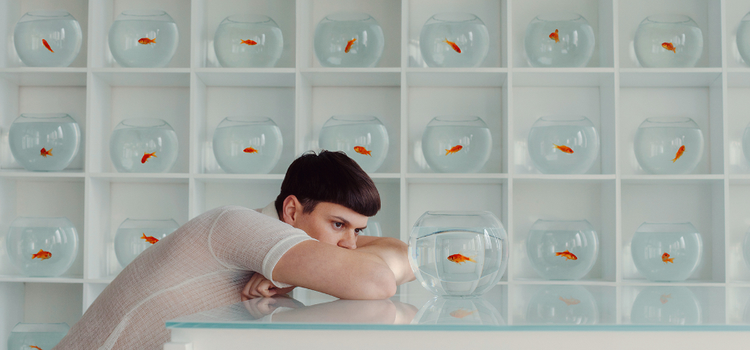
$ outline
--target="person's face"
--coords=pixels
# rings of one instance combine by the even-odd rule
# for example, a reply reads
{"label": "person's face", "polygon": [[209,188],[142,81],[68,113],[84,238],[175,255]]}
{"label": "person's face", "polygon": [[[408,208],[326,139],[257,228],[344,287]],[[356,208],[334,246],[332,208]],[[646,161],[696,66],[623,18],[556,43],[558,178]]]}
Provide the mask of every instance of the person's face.
{"label": "person's face", "polygon": [[[298,208],[294,208],[295,213],[291,216],[285,207],[284,221],[306,232],[310,237],[314,238],[323,243],[330,244],[349,249],[356,249],[356,243],[358,234],[367,226],[368,217],[358,213],[348,208],[341,205],[328,202],[320,202],[315,207],[313,211],[308,213],[302,213],[301,204]],[[297,202],[295,197],[294,202]]]}

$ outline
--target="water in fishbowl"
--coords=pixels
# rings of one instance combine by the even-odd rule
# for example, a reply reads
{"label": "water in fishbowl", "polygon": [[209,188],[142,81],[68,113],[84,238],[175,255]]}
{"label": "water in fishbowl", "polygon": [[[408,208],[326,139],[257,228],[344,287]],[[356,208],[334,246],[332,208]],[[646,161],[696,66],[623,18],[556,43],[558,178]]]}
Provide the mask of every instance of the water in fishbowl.
{"label": "water in fishbowl", "polygon": [[77,233],[73,226],[68,227],[59,227],[43,226],[39,227],[29,226],[23,227],[11,225],[6,243],[9,255],[20,269],[24,275],[34,277],[53,277],[61,275],[69,269],[76,257],[78,249]]}
{"label": "water in fishbowl", "polygon": [[115,239],[115,253],[118,261],[122,267],[126,266],[136,258],[142,252],[175,231],[177,227],[162,227],[160,228],[147,227],[143,228],[118,228]]}
{"label": "water in fishbowl", "polygon": [[635,232],[631,244],[631,252],[634,264],[641,275],[652,281],[682,281],[688,278],[697,268],[701,261],[703,248],[702,239],[699,233],[671,232]]}
{"label": "water in fishbowl", "polygon": [[465,13],[444,13],[433,16],[422,28],[419,42],[421,55],[428,67],[475,67],[481,64],[489,52],[489,33],[484,23],[476,15]]}
{"label": "water in fishbowl", "polygon": [[646,128],[639,128],[636,132],[634,143],[634,149],[637,161],[646,172],[654,174],[684,174],[692,172],[700,161],[703,154],[704,141],[702,131],[697,128],[675,127],[650,127]]}
{"label": "water in fishbowl", "polygon": [[56,346],[67,334],[69,330],[69,326],[65,323],[18,323],[13,329],[8,339],[8,350],[27,350],[38,349],[49,350]]}
{"label": "water in fishbowl", "polygon": [[30,11],[16,25],[13,36],[16,51],[21,59],[27,66],[42,67],[68,67],[79,54],[82,43],[82,31],[78,21],[65,11]]}
{"label": "water in fishbowl", "polygon": [[702,55],[703,49],[703,38],[701,29],[688,16],[678,16],[686,20],[680,23],[653,21],[648,18],[642,22],[637,31],[634,40],[634,49],[639,63],[644,67],[694,67]]}
{"label": "water in fishbowl", "polygon": [[477,126],[431,126],[427,125],[422,140],[422,150],[425,158],[431,169],[437,172],[471,173],[480,171],[488,160],[492,149],[492,138],[489,128]]}
{"label": "water in fishbowl", "polygon": [[530,324],[590,325],[599,323],[599,313],[596,300],[592,294],[585,287],[576,285],[552,285],[540,289],[532,295],[526,308],[526,322]]}
{"label": "water in fishbowl", "polygon": [[367,172],[375,172],[383,163],[387,154],[389,146],[389,140],[387,130],[384,125],[378,121],[371,123],[364,123],[333,125],[324,125],[321,130],[319,138],[319,146],[323,149],[334,151],[343,151],[351,158],[356,161],[361,168]]}
{"label": "water in fishbowl", "polygon": [[373,17],[363,13],[337,13],[326,16],[316,27],[314,37],[314,50],[320,64],[325,67],[373,67],[377,65],[381,57],[384,46],[384,35],[381,27]]}
{"label": "water in fishbowl", "polygon": [[166,67],[171,60],[177,48],[178,42],[178,29],[174,21],[148,20],[115,20],[109,32],[109,46],[113,56],[119,65],[126,67]]}
{"label": "water in fishbowl", "polygon": [[631,323],[635,324],[690,325],[701,324],[702,307],[697,297],[689,288],[681,286],[652,286],[647,287],[640,291],[633,304],[630,314]]}
{"label": "water in fishbowl", "polygon": [[[585,67],[592,57],[595,44],[595,36],[592,28],[584,18],[577,14],[564,14],[556,17],[568,16],[569,20],[556,20],[551,17],[547,19],[544,15],[540,15],[528,25],[524,39],[525,50],[529,63],[535,67]],[[550,14],[546,16],[553,16],[557,14]]]}
{"label": "water in fishbowl", "polygon": [[598,242],[595,231],[591,227],[579,229],[545,229],[539,226],[536,230],[534,225],[530,231],[526,243],[528,256],[533,268],[544,278],[552,280],[574,280],[582,278],[590,271],[597,259],[598,249]]}
{"label": "water in fishbowl", "polygon": [[415,227],[410,239],[409,246],[414,248],[412,267],[422,284],[429,290],[438,295],[449,297],[453,296],[462,297],[474,295],[480,295],[494,286],[502,276],[505,269],[504,262],[508,258],[503,256],[506,242],[501,238],[501,229],[492,227],[488,228],[461,228]]}
{"label": "water in fishbowl", "polygon": [[177,158],[178,150],[178,141],[176,133],[170,129],[143,127],[135,127],[124,129],[117,129],[112,132],[110,144],[110,153],[113,164],[119,172],[148,173],[165,172],[169,171]]}
{"label": "water in fishbowl", "polygon": [[279,127],[274,125],[245,125],[221,127],[216,129],[213,139],[213,150],[217,160],[222,169],[228,173],[249,174],[267,174],[277,165],[281,155],[283,146],[282,136]]}
{"label": "water in fishbowl", "polygon": [[566,125],[559,126],[536,126],[531,128],[528,139],[528,151],[531,159],[539,171],[546,174],[582,174],[588,172],[599,155],[599,140],[597,132],[593,125],[570,126]]}
{"label": "water in fishbowl", "polygon": [[259,15],[237,15],[226,18],[219,26],[214,37],[214,47],[217,58],[222,67],[274,67],[281,56],[283,49],[283,38],[281,30],[270,17]]}
{"label": "water in fishbowl", "polygon": [[57,122],[27,122],[13,123],[9,131],[9,144],[14,157],[26,170],[35,171],[60,171],[66,168],[77,154],[80,146],[81,132],[78,124],[74,120],[70,119]]}

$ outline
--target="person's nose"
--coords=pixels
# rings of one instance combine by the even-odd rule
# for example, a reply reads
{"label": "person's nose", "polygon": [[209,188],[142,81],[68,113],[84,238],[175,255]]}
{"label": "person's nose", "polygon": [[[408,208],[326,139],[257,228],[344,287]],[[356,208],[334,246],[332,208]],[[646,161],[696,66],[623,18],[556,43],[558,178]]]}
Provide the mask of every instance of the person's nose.
{"label": "person's nose", "polygon": [[354,231],[355,230],[349,230],[340,241],[339,240],[338,246],[349,249],[356,249],[356,243],[357,237]]}

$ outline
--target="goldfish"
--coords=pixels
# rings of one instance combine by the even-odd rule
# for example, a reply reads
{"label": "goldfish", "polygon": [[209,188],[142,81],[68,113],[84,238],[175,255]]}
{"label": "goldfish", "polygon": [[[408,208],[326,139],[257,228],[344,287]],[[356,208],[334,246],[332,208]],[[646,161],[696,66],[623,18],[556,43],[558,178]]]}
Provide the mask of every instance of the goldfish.
{"label": "goldfish", "polygon": [[367,150],[365,147],[361,146],[355,146],[354,149],[354,151],[360,154],[367,155],[371,156],[371,150]]}
{"label": "goldfish", "polygon": [[153,39],[147,38],[149,37],[143,37],[145,38],[140,38],[138,41],[138,43],[145,45],[153,43],[155,43],[155,38]]}
{"label": "goldfish", "polygon": [[30,345],[30,349],[31,348],[38,350],[44,350],[36,346],[32,345]]}
{"label": "goldfish", "polygon": [[455,317],[453,318],[458,318],[460,319],[470,315],[478,311],[479,310],[469,311],[465,309],[461,308],[460,309],[450,312],[450,316]]}
{"label": "goldfish", "polygon": [[38,253],[32,254],[32,259],[38,258],[42,260],[45,260],[51,258],[52,255],[51,252],[45,251],[41,249],[40,249]]}
{"label": "goldfish", "polygon": [[152,236],[146,236],[145,233],[142,233],[142,235],[141,239],[143,239],[147,242],[153,245],[159,241],[160,240]]}
{"label": "goldfish", "polygon": [[40,154],[41,156],[46,158],[48,156],[53,156],[52,152],[51,154],[52,148],[49,150],[47,150],[43,147],[40,152]]}
{"label": "goldfish", "polygon": [[575,152],[570,148],[567,146],[563,145],[559,145],[553,144],[556,148],[565,153],[568,153],[571,154]]}
{"label": "goldfish", "polygon": [[141,163],[145,163],[150,157],[158,157],[155,154],[155,152],[149,153],[144,152],[144,155],[141,160]]}
{"label": "goldfish", "polygon": [[565,252],[556,252],[556,256],[562,256],[566,258],[566,260],[576,260],[578,259],[577,256],[567,250],[563,251]]}
{"label": "goldfish", "polygon": [[674,258],[669,258],[670,256],[671,255],[665,252],[662,256],[662,261],[666,263],[665,264],[668,262],[674,263]]}
{"label": "goldfish", "polygon": [[443,41],[448,44],[452,47],[452,49],[458,53],[461,53],[461,50],[458,45],[453,42],[449,41],[447,38]]}
{"label": "goldfish", "polygon": [[358,39],[354,38],[348,41],[344,51],[347,53],[351,50],[353,43]]}
{"label": "goldfish", "polygon": [[468,261],[476,263],[476,261],[470,257],[467,257],[461,254],[453,254],[446,258],[449,260],[456,263],[460,264],[464,262]]}
{"label": "goldfish", "polygon": [[683,144],[678,150],[674,159],[673,158],[673,163],[682,156],[685,150],[685,146]]}
{"label": "goldfish", "polygon": [[667,50],[670,51],[674,51],[672,52],[676,53],[676,49],[672,43],[668,42],[664,42],[663,44],[662,42],[662,47]]}
{"label": "goldfish", "polygon": [[248,153],[258,153],[258,150],[253,148],[254,147],[248,147],[244,149],[243,152]]}
{"label": "goldfish", "polygon": [[580,303],[580,300],[577,299],[572,297],[570,298],[564,298],[561,296],[558,298],[569,306],[571,305],[575,305]]}
{"label": "goldfish", "polygon": [[554,32],[549,35],[549,38],[553,40],[557,43],[559,42],[559,31],[557,28]]}
{"label": "goldfish", "polygon": [[250,46],[257,45],[257,42],[253,40],[249,39],[247,40],[241,40],[241,44],[245,44]]}
{"label": "goldfish", "polygon": [[45,39],[42,39],[42,42],[45,47],[50,51],[54,53],[54,52],[51,48],[51,47]]}
{"label": "goldfish", "polygon": [[671,298],[671,294],[667,295],[664,295],[664,294],[660,296],[660,301],[663,305],[664,304],[668,302],[668,298]]}
{"label": "goldfish", "polygon": [[459,145],[457,145],[449,149],[446,149],[446,155],[458,152],[458,151],[462,150],[463,146]]}

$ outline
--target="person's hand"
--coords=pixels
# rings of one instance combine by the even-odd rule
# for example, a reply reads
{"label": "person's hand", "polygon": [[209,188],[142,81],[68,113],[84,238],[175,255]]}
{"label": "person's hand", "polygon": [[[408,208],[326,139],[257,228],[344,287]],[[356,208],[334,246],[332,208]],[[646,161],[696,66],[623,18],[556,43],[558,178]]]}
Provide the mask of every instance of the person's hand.
{"label": "person's hand", "polygon": [[272,284],[270,280],[269,280],[259,273],[254,273],[253,275],[244,288],[241,293],[241,300],[244,301],[251,299],[262,297],[266,297],[267,298],[276,295],[283,295],[289,293],[295,288],[294,286],[286,288],[278,288]]}
{"label": "person's hand", "polygon": [[279,295],[269,298],[262,297],[260,298],[249,299],[243,302],[243,304],[247,310],[254,319],[259,319],[274,312],[277,308],[282,307],[294,309],[304,307],[303,304],[296,300],[284,295]]}

